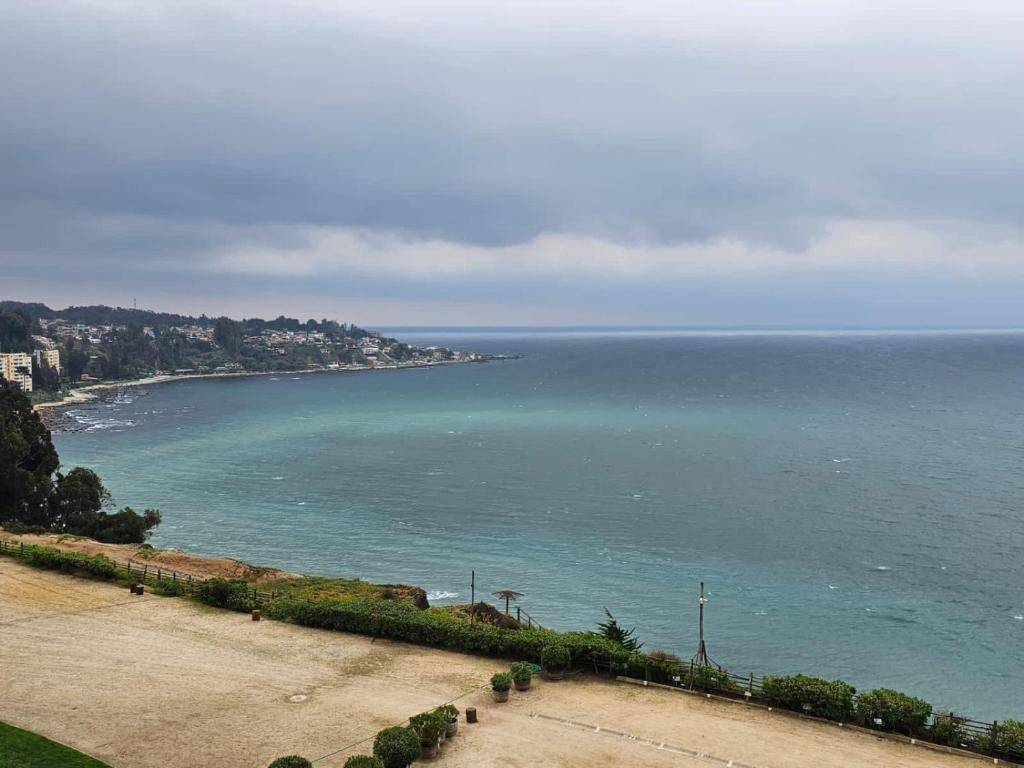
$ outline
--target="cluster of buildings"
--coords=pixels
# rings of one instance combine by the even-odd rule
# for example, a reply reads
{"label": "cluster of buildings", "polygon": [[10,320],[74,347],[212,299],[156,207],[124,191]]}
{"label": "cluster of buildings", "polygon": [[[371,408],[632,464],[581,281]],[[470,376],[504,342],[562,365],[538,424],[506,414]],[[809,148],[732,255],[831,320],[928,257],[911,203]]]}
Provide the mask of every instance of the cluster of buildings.
{"label": "cluster of buildings", "polygon": [[59,373],[60,369],[59,350],[52,346],[48,346],[43,349],[37,349],[31,354],[20,352],[0,353],[0,375],[4,379],[15,383],[25,392],[31,392],[33,388],[33,379],[32,375],[33,359],[38,366],[49,366]]}

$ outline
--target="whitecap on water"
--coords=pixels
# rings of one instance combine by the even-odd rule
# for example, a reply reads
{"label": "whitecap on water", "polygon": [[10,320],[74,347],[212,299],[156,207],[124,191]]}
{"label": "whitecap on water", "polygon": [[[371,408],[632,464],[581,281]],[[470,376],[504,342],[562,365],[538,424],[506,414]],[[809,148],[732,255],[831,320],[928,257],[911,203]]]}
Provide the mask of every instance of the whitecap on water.
{"label": "whitecap on water", "polygon": [[432,602],[453,599],[459,597],[459,593],[448,591],[436,590],[428,593],[427,596],[428,601]]}
{"label": "whitecap on water", "polygon": [[285,479],[284,476],[275,476],[271,478],[271,480],[276,481],[280,481]]}

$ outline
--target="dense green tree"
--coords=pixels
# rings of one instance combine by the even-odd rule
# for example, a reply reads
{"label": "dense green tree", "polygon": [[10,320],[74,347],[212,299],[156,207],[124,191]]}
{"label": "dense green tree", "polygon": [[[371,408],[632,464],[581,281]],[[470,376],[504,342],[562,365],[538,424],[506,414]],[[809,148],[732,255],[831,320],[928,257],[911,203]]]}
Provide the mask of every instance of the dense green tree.
{"label": "dense green tree", "polygon": [[50,499],[50,512],[47,526],[56,530],[78,533],[90,524],[103,507],[111,503],[110,495],[97,474],[89,469],[76,467],[65,475],[58,472]]}
{"label": "dense green tree", "polygon": [[60,376],[57,370],[44,361],[33,360],[32,372],[33,380],[33,390],[36,391],[56,392],[60,390]]}
{"label": "dense green tree", "polygon": [[1,308],[0,313],[0,352],[32,352],[31,334],[32,330],[32,319],[23,309],[13,309]]}
{"label": "dense green tree", "polygon": [[77,345],[74,339],[68,339],[65,344],[66,353],[64,357],[66,361],[65,366],[68,378],[72,381],[79,381],[89,362],[89,355]]}
{"label": "dense green tree", "polygon": [[226,317],[219,317],[214,324],[214,339],[230,356],[236,357],[240,354],[242,346],[243,329],[242,325]]}
{"label": "dense green tree", "polygon": [[59,459],[49,432],[25,395],[11,385],[1,384],[0,389],[0,522],[13,521],[32,526],[40,526],[51,530],[87,536],[114,543],[142,543],[160,520],[159,510],[148,509],[141,515],[126,507],[111,515],[103,510],[111,504],[110,495],[95,472],[78,466],[66,474],[57,473]]}
{"label": "dense green tree", "polygon": [[51,477],[59,465],[59,459],[51,439],[50,433],[34,410],[29,399],[12,385],[0,383],[0,520],[16,519],[30,525],[45,525],[48,520],[48,500],[53,486]]}

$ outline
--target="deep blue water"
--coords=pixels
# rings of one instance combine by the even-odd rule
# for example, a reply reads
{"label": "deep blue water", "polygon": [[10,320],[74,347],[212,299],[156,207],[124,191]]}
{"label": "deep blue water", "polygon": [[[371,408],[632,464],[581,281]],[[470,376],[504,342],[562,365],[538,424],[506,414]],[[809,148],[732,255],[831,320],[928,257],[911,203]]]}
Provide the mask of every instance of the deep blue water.
{"label": "deep blue water", "polygon": [[523,359],[434,369],[193,381],[158,385],[116,404],[87,407],[78,414],[95,428],[55,438],[64,463],[95,467],[120,504],[161,507],[165,518],[152,543],[308,572],[412,583],[468,602],[470,569],[477,571],[478,596],[508,587],[524,593],[521,605],[546,626],[591,628],[608,608],[648,643],[689,657],[696,648],[696,583],[708,582],[708,649],[715,660],[743,674],[797,671],[847,679],[859,687],[896,687],[983,719],[1024,714],[1024,333],[856,334],[516,333],[431,331],[402,336],[486,351],[522,353]]}

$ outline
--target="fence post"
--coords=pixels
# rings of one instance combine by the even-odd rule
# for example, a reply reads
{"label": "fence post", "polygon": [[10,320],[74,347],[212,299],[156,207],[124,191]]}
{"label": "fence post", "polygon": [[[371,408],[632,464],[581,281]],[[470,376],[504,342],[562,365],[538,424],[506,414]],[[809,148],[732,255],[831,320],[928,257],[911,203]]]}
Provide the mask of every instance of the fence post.
{"label": "fence post", "polygon": [[143,580],[145,580],[148,576],[148,563],[144,565]]}
{"label": "fence post", "polygon": [[993,752],[997,751],[999,750],[998,739],[998,721],[993,721],[991,728],[991,748]]}
{"label": "fence post", "polygon": [[518,605],[517,608],[517,622],[522,620],[521,619],[521,609]]}
{"label": "fence post", "polygon": [[748,683],[748,691],[751,695],[752,697],[753,687],[753,678],[754,676],[752,672],[751,672],[749,676]]}
{"label": "fence post", "polygon": [[162,572],[161,568],[158,567],[157,576],[157,580],[160,580],[162,577]]}
{"label": "fence post", "polygon": [[172,571],[172,580],[176,582],[176,571]]}

